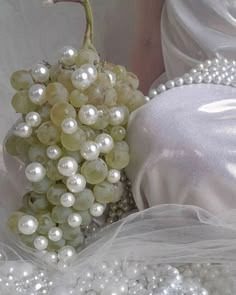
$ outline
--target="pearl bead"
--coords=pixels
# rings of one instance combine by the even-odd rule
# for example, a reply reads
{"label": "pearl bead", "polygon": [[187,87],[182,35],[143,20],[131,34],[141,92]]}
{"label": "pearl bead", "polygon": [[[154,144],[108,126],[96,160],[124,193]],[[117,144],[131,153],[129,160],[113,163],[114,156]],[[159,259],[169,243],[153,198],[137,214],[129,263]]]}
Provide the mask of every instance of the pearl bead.
{"label": "pearl bead", "polygon": [[148,103],[150,101],[150,97],[148,96],[146,96],[144,97],[145,103]]}
{"label": "pearl bead", "polygon": [[75,196],[71,193],[66,193],[62,194],[62,195],[60,199],[60,203],[61,201],[62,206],[67,208],[72,207],[75,203]]}
{"label": "pearl bead", "polygon": [[60,147],[56,145],[51,145],[53,146],[49,146],[46,151],[47,157],[53,160],[55,160],[61,157],[62,153],[62,151]]}
{"label": "pearl bead", "polygon": [[195,74],[194,81],[196,84],[200,84],[203,80],[203,76],[201,74],[197,74],[196,76]]}
{"label": "pearl bead", "polygon": [[112,169],[108,171],[108,173],[107,178],[108,182],[113,183],[111,184],[118,183],[120,181],[121,175],[120,171],[115,169]]}
{"label": "pearl bead", "polygon": [[40,251],[45,250],[47,248],[48,244],[48,239],[46,237],[42,236],[37,236],[39,237],[36,237],[34,241],[34,245],[35,249],[39,250]]}
{"label": "pearl bead", "polygon": [[88,142],[83,143],[80,149],[81,156],[86,160],[89,161],[95,160],[99,157],[100,151],[99,146],[96,142],[90,141],[86,141]]}
{"label": "pearl bead", "polygon": [[61,53],[60,59],[61,63],[67,66],[71,66],[75,64],[76,58],[78,54],[77,50],[74,47],[70,46],[66,46],[62,48]]}
{"label": "pearl bead", "polygon": [[205,75],[203,78],[204,83],[211,83],[212,81],[212,76],[210,75]]}
{"label": "pearl bead", "polygon": [[109,78],[111,83],[111,86],[114,87],[116,83],[116,76],[112,71],[106,70],[105,72]]}
{"label": "pearl bead", "polygon": [[82,218],[80,214],[76,213],[73,213],[69,215],[68,219],[68,223],[71,227],[76,228],[74,227],[79,227],[82,223]]}
{"label": "pearl bead", "polygon": [[60,174],[68,177],[73,175],[77,172],[78,168],[78,164],[74,158],[70,157],[64,157],[59,160],[58,165],[57,167]]}
{"label": "pearl bead", "polygon": [[74,248],[70,246],[65,246],[63,247],[59,250],[58,255],[59,259],[65,262],[67,262],[73,259],[76,254],[76,252]]}
{"label": "pearl bead", "polygon": [[87,125],[91,125],[95,124],[98,118],[98,112],[97,108],[92,105],[87,104],[87,105],[82,106],[79,111],[79,119],[81,123]]}
{"label": "pearl bead", "polygon": [[42,120],[41,119],[40,115],[36,112],[31,112],[27,114],[25,120],[28,126],[33,127],[38,127],[41,123]]}
{"label": "pearl bead", "polygon": [[73,84],[75,88],[82,90],[86,89],[87,88],[93,83],[94,83],[97,78],[97,70],[95,66],[91,64],[86,64],[84,65],[83,65],[78,69],[73,72],[72,77],[72,84]]}
{"label": "pearl bead", "polygon": [[167,81],[165,85],[166,85],[167,89],[171,89],[175,87],[175,82],[172,80],[168,80],[170,81]]}
{"label": "pearl bead", "polygon": [[83,176],[79,174],[75,174],[75,175],[69,177],[66,182],[67,187],[71,192],[76,193],[80,192],[84,190],[86,185],[86,181],[84,177],[85,176]]}
{"label": "pearl bead", "polygon": [[158,95],[158,93],[156,89],[151,89],[149,92],[149,96],[151,99]]}
{"label": "pearl bead", "polygon": [[175,85],[177,86],[181,86],[185,83],[184,82],[183,78],[179,77],[180,78],[177,78],[173,81],[175,81]]}
{"label": "pearl bead", "polygon": [[63,235],[62,230],[60,228],[56,227],[53,227],[49,230],[48,235],[48,236],[50,240],[55,242],[61,240]]}
{"label": "pearl bead", "polygon": [[46,174],[46,170],[41,163],[33,162],[26,167],[25,172],[26,178],[31,182],[40,182],[44,178]]}
{"label": "pearl bead", "polygon": [[38,84],[32,85],[28,92],[29,98],[34,104],[38,105],[42,105],[47,102],[46,93],[46,87],[44,85]]}
{"label": "pearl bead", "polygon": [[32,128],[27,124],[23,122],[19,123],[16,127],[15,125],[13,133],[17,136],[21,137],[22,138],[27,138],[31,136],[32,132]]}
{"label": "pearl bead", "polygon": [[114,146],[114,142],[112,137],[109,134],[103,133],[99,135],[95,138],[95,140],[99,147],[100,151],[100,152],[104,153],[108,153],[112,150]]}
{"label": "pearl bead", "polygon": [[37,82],[42,83],[46,82],[49,78],[50,75],[49,70],[45,65],[41,64],[38,64],[34,66],[33,67],[31,71],[31,74],[32,76],[36,83]]}
{"label": "pearl bead", "polygon": [[64,133],[71,134],[75,133],[77,131],[78,127],[77,121],[71,118],[67,118],[62,122],[61,127]]}
{"label": "pearl bead", "polygon": [[47,264],[52,265],[56,264],[58,261],[58,256],[56,252],[47,252],[43,257],[43,259]]}
{"label": "pearl bead", "polygon": [[90,214],[95,217],[99,217],[102,216],[102,215],[104,212],[106,208],[106,206],[102,204],[98,203],[94,203],[90,209]]}
{"label": "pearl bead", "polygon": [[159,93],[163,93],[162,92],[166,91],[166,86],[164,84],[160,84],[157,89],[158,94]]}
{"label": "pearl bead", "polygon": [[30,235],[36,232],[36,231],[38,227],[38,223],[37,219],[33,216],[29,215],[25,215],[21,217],[18,222],[18,228],[21,233],[25,235]]}
{"label": "pearl bead", "polygon": [[121,125],[124,121],[125,117],[124,110],[120,107],[112,107],[110,110],[110,124],[114,126]]}
{"label": "pearl bead", "polygon": [[187,74],[186,73],[183,77],[184,80],[187,85],[193,83],[193,77],[191,75]]}

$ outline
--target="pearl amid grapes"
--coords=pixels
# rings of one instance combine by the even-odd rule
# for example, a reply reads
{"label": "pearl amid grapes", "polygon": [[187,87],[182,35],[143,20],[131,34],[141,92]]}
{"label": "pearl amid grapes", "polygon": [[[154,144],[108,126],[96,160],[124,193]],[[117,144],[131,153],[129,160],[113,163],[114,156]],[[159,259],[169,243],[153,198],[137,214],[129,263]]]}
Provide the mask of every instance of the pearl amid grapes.
{"label": "pearl amid grapes", "polygon": [[28,126],[33,127],[38,127],[41,123],[42,120],[41,119],[40,115],[36,112],[29,112],[26,116],[25,120]]}
{"label": "pearl amid grapes", "polygon": [[55,160],[59,158],[60,158],[61,154],[62,156],[62,151],[60,147],[56,145],[51,145],[53,146],[49,146],[46,151],[47,157],[53,160]]}
{"label": "pearl amid grapes", "polygon": [[73,175],[77,172],[78,168],[78,164],[74,158],[70,157],[64,157],[60,159],[58,163],[58,170],[61,175],[66,176],[68,177]]}
{"label": "pearl amid grapes", "polygon": [[76,252],[74,248],[70,246],[65,246],[63,247],[59,250],[58,255],[59,259],[65,262],[67,262],[73,259],[76,254]]}
{"label": "pearl amid grapes", "polygon": [[94,83],[97,78],[97,70],[95,66],[91,64],[85,64],[78,69],[74,71],[71,78],[72,84],[73,84],[75,88],[82,90],[86,89],[87,88],[93,83]]}
{"label": "pearl amid grapes", "polygon": [[95,217],[99,217],[102,216],[102,215],[104,212],[106,208],[106,206],[102,204],[98,203],[94,203],[90,209],[90,214]]}
{"label": "pearl amid grapes", "polygon": [[38,223],[37,219],[33,216],[29,215],[25,215],[21,217],[18,222],[18,228],[21,233],[25,235],[30,235],[36,232],[36,231],[38,227]]}
{"label": "pearl amid grapes", "polygon": [[79,119],[81,123],[87,125],[91,125],[95,124],[98,118],[98,111],[96,107],[92,105],[87,104],[87,105],[82,106],[79,111]]}
{"label": "pearl amid grapes", "polygon": [[30,137],[32,133],[32,128],[27,124],[28,123],[22,122],[20,123],[16,126],[15,127],[13,133],[17,136],[21,137],[22,138],[26,138]]}
{"label": "pearl amid grapes", "polygon": [[111,184],[117,183],[119,182],[121,178],[121,174],[119,170],[115,169],[112,169],[108,171],[107,179],[109,183],[113,183]]}
{"label": "pearl amid grapes", "polygon": [[31,74],[33,78],[36,82],[42,83],[46,82],[49,78],[50,72],[49,74],[49,70],[45,65],[41,64],[38,64],[34,66],[33,67],[31,71]]}
{"label": "pearl amid grapes", "polygon": [[75,64],[76,58],[78,54],[77,50],[74,47],[70,46],[67,46],[63,47],[61,51],[61,55],[60,59],[61,63],[67,66],[71,66]]}
{"label": "pearl amid grapes", "polygon": [[80,150],[81,155],[85,160],[89,161],[96,160],[98,158],[100,151],[99,147],[97,143],[92,141],[88,141],[84,143],[83,143]]}
{"label": "pearl amid grapes", "polygon": [[43,165],[37,162],[33,162],[26,167],[25,172],[26,178],[31,182],[40,182],[44,178],[46,173],[46,169],[43,166]]}
{"label": "pearl amid grapes", "polygon": [[64,133],[68,134],[72,134],[76,132],[78,128],[78,126],[77,121],[72,118],[67,118],[62,122],[61,127]]}
{"label": "pearl amid grapes", "polygon": [[120,107],[112,107],[110,110],[110,124],[116,126],[122,124],[125,118],[125,114],[123,109]]}
{"label": "pearl amid grapes", "polygon": [[69,215],[68,219],[68,223],[71,227],[76,228],[74,227],[79,227],[82,223],[82,218],[80,214],[76,213],[71,213],[73,214]]}
{"label": "pearl amid grapes", "polygon": [[98,135],[95,140],[97,143],[100,149],[100,152],[104,153],[108,153],[112,150],[114,146],[114,142],[112,137],[108,134],[103,133],[99,135]]}
{"label": "pearl amid grapes", "polygon": [[63,234],[61,229],[57,227],[53,227],[49,230],[48,235],[49,239],[52,241],[56,242],[60,240],[61,240],[62,236],[63,236]]}
{"label": "pearl amid grapes", "polygon": [[38,84],[32,85],[28,92],[29,98],[34,104],[39,105],[44,105],[42,104],[46,103],[46,87],[44,85]]}
{"label": "pearl amid grapes", "polygon": [[84,190],[86,185],[86,181],[83,175],[77,174],[74,175],[69,177],[66,182],[67,187],[72,193],[76,193],[80,192]]}
{"label": "pearl amid grapes", "polygon": [[52,265],[56,264],[58,261],[58,256],[56,252],[47,252],[43,257],[43,259],[47,264]]}
{"label": "pearl amid grapes", "polygon": [[75,196],[71,193],[65,193],[61,195],[60,201],[62,206],[67,208],[72,207],[75,203]]}
{"label": "pearl amid grapes", "polygon": [[46,237],[42,236],[39,236],[35,238],[34,241],[34,245],[35,249],[39,250],[40,251],[45,250],[47,248],[48,244],[48,239]]}

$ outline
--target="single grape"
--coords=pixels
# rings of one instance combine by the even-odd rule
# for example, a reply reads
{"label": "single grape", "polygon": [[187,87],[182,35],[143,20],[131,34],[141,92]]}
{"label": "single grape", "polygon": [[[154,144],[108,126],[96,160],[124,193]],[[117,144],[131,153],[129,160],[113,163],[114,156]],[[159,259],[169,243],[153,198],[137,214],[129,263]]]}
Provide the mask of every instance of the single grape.
{"label": "single grape", "polygon": [[91,85],[86,92],[89,98],[89,104],[96,105],[100,105],[104,103],[106,91],[106,87],[103,84],[99,83],[95,83]]}
{"label": "single grape", "polygon": [[84,242],[84,235],[82,233],[78,233],[80,234],[77,234],[75,238],[71,240],[69,240],[67,241],[67,245],[70,246],[75,247],[73,248],[78,249],[78,247],[83,246]]}
{"label": "single grape", "polygon": [[145,104],[145,96],[139,91],[137,89],[129,99],[127,103],[126,104],[126,105],[128,108],[130,112],[132,112]]}
{"label": "single grape", "polygon": [[90,211],[79,211],[79,213],[82,218],[82,224],[80,224],[85,226],[88,225],[92,222],[92,218],[90,213],[88,212]]}
{"label": "single grape", "polygon": [[81,125],[80,128],[81,129],[85,132],[86,137],[86,141],[93,141],[97,135],[97,132],[88,126],[84,125]]}
{"label": "single grape", "polygon": [[51,208],[51,206],[48,201],[45,195],[34,193],[36,192],[32,192],[29,194],[28,201],[28,205],[31,210],[38,213],[43,212],[48,212]]}
{"label": "single grape", "polygon": [[34,83],[33,79],[29,71],[24,70],[20,70],[18,71],[17,71],[12,74],[10,79],[11,85],[14,89],[18,91],[21,90],[28,90]]}
{"label": "single grape", "polygon": [[81,168],[81,172],[82,174],[86,179],[86,181],[90,184],[96,184],[100,183],[106,179],[108,171],[107,165],[106,164],[102,159],[98,158],[97,160],[91,161],[85,161]]}
{"label": "single grape", "polygon": [[97,202],[105,204],[113,202],[113,196],[115,192],[115,185],[110,183],[106,181],[103,182],[99,184],[95,185],[94,190],[94,195]]}
{"label": "single grape", "polygon": [[66,208],[62,206],[55,206],[52,211],[52,216],[53,220],[57,223],[66,223],[69,216],[69,215],[73,213],[73,209],[71,208]]}
{"label": "single grape", "polygon": [[12,156],[18,156],[18,154],[17,149],[16,149],[19,137],[14,135],[9,135],[6,139],[4,145],[5,148],[8,154],[10,154]]}
{"label": "single grape", "polygon": [[75,133],[71,134],[62,133],[61,138],[61,142],[64,148],[70,151],[78,151],[83,143],[86,141],[86,135],[84,131],[82,129],[78,128],[78,129]]}
{"label": "single grape", "polygon": [[53,160],[49,160],[46,165],[46,174],[49,179],[53,181],[57,181],[62,180],[63,176],[59,173],[57,166],[58,165],[58,161]]}
{"label": "single grape", "polygon": [[79,67],[85,64],[95,64],[99,62],[99,58],[98,54],[94,50],[88,49],[81,49],[78,53],[76,60],[76,65]]}
{"label": "single grape", "polygon": [[97,130],[101,130],[106,128],[109,124],[110,116],[109,112],[109,108],[107,106],[103,105],[99,105],[98,107],[97,105],[98,114],[98,118],[95,124],[91,125],[92,128]]}
{"label": "single grape", "polygon": [[61,72],[61,66],[58,62],[57,64],[51,66],[49,70],[50,76],[50,82],[55,82],[57,81],[59,76]]}
{"label": "single grape", "polygon": [[87,210],[93,205],[94,201],[94,196],[93,192],[89,189],[85,189],[85,190],[79,193],[76,193],[75,196],[76,197],[75,204],[73,206],[74,209],[83,211]]}
{"label": "single grape", "polygon": [[139,86],[139,80],[138,78],[134,73],[128,72],[125,80],[126,80],[129,85],[135,90],[137,90]]}
{"label": "single grape", "polygon": [[111,135],[115,142],[116,141],[121,141],[125,138],[126,134],[126,131],[124,127],[120,126],[113,126],[111,130]]}
{"label": "single grape", "polygon": [[61,248],[65,246],[66,242],[64,239],[60,239],[60,240],[56,242],[49,240],[48,246],[47,249],[49,251],[57,251],[61,249]]}
{"label": "single grape", "polygon": [[54,181],[50,180],[48,177],[44,177],[44,179],[39,182],[32,183],[32,187],[33,191],[39,194],[46,194],[51,186],[54,184]]}
{"label": "single grape", "polygon": [[118,96],[117,103],[121,105],[125,105],[129,102],[130,96],[131,98],[134,92],[134,91],[130,85],[124,81],[118,81],[114,87],[116,91]]}
{"label": "single grape", "polygon": [[115,85],[112,85],[112,82],[108,73],[106,72],[101,72],[99,73],[98,74],[97,80],[96,82],[97,84],[101,84],[106,88],[111,88]]}
{"label": "single grape", "polygon": [[40,125],[40,126],[37,131],[37,136],[40,142],[46,145],[53,145],[60,141],[60,129],[53,124],[53,122],[49,121],[47,121]]}
{"label": "single grape", "polygon": [[67,89],[68,93],[70,93],[75,89],[72,83],[71,79],[72,71],[68,70],[63,70],[58,77],[58,80],[56,80],[60,83]]}
{"label": "single grape", "polygon": [[73,228],[66,223],[62,224],[60,224],[60,227],[63,232],[63,239],[67,240],[68,241],[72,241],[78,237],[78,236],[82,234],[80,228],[80,227]]}
{"label": "single grape", "polygon": [[37,236],[37,234],[35,233],[31,235],[25,235],[21,234],[19,235],[21,242],[25,244],[27,246],[31,248],[34,248],[34,241]]}
{"label": "single grape", "polygon": [[56,226],[56,224],[53,220],[51,216],[51,214],[47,213],[43,213],[41,214],[36,214],[36,217],[38,221],[39,225],[37,231],[39,234],[44,235],[48,233],[48,232],[51,228]]}
{"label": "single grape", "polygon": [[20,90],[22,91],[19,91],[13,96],[12,101],[11,103],[13,107],[17,113],[26,114],[32,111],[35,111],[37,107],[37,105],[33,104],[30,100],[28,95],[28,91],[24,90]]}
{"label": "single grape", "polygon": [[28,154],[29,146],[30,146],[25,139],[21,138],[18,138],[17,144],[16,146],[16,150],[20,159],[25,163],[27,163],[29,161]]}
{"label": "single grape", "polygon": [[67,150],[64,148],[63,147],[62,152],[63,156],[69,156],[73,158],[77,161],[78,164],[84,161],[84,160],[81,155],[79,151],[71,151]]}
{"label": "single grape", "polygon": [[19,221],[21,217],[22,217],[26,214],[24,212],[16,211],[17,212],[13,212],[8,219],[7,224],[9,229],[14,233],[19,233],[18,224]]}
{"label": "single grape", "polygon": [[53,83],[48,84],[46,90],[46,94],[47,100],[50,105],[55,105],[56,103],[63,102],[67,102],[68,100],[68,92],[64,85],[61,85],[63,84],[57,82],[53,82]]}
{"label": "single grape", "polygon": [[108,106],[109,107],[115,106],[116,105],[118,96],[116,90],[113,88],[109,89],[107,89],[105,93],[104,104]]}
{"label": "single grape", "polygon": [[31,146],[30,145],[28,152],[28,156],[31,162],[38,162],[42,164],[46,164],[47,160],[46,151],[45,147],[41,144],[35,144]]}
{"label": "single grape", "polygon": [[38,111],[39,114],[43,122],[48,121],[50,120],[50,116],[51,106],[48,104],[44,104],[46,105],[41,106],[39,110]]}
{"label": "single grape", "polygon": [[37,136],[36,131],[33,130],[33,131],[30,137],[24,139],[26,143],[28,143],[30,145],[39,145],[40,143],[40,142]]}
{"label": "single grape", "polygon": [[112,70],[116,76],[117,80],[121,80],[126,78],[127,76],[127,72],[124,66],[120,65],[115,65]]}
{"label": "single grape", "polygon": [[68,118],[72,118],[75,119],[76,117],[76,111],[73,106],[66,102],[61,102],[57,103],[52,107],[50,115],[51,117],[52,122],[57,126],[60,126],[64,119]]}
{"label": "single grape", "polygon": [[81,92],[80,90],[76,89],[72,91],[69,97],[69,100],[72,105],[77,108],[79,108],[88,103],[88,99],[89,100],[87,95]]}
{"label": "single grape", "polygon": [[120,170],[123,169],[128,166],[130,158],[128,144],[124,141],[120,141],[122,142],[116,142],[114,147],[112,151],[105,156],[106,161],[109,167]]}
{"label": "single grape", "polygon": [[47,198],[50,203],[54,205],[59,205],[61,204],[60,199],[62,195],[63,194],[67,192],[67,189],[65,185],[61,183],[59,183],[54,185],[48,190],[47,194]]}

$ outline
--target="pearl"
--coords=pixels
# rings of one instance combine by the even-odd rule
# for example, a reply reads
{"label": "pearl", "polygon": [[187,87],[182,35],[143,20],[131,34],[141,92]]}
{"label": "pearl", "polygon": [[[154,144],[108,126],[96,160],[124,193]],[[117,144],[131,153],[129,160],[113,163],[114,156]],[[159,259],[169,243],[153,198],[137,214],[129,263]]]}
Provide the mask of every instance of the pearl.
{"label": "pearl", "polygon": [[110,110],[110,124],[114,126],[120,125],[124,122],[125,116],[124,110],[120,107],[112,107]]}
{"label": "pearl", "polygon": [[79,111],[79,119],[81,123],[87,125],[91,125],[95,124],[98,118],[98,111],[96,107],[92,105],[87,104],[87,105],[82,106]]}
{"label": "pearl", "polygon": [[210,75],[205,75],[203,79],[204,83],[211,83],[212,81],[212,76]]}
{"label": "pearl", "polygon": [[158,93],[156,89],[152,89],[149,91],[149,95],[150,99],[151,99],[158,95]]}
{"label": "pearl", "polygon": [[31,71],[31,74],[32,76],[36,83],[37,82],[42,83],[46,82],[49,78],[50,75],[49,70],[45,65],[41,64],[38,64],[34,66],[33,67]]}
{"label": "pearl", "polygon": [[114,142],[112,137],[109,134],[103,133],[99,135],[95,138],[95,140],[99,147],[101,153],[108,153],[112,150],[114,146]]}
{"label": "pearl", "polygon": [[64,157],[59,160],[58,165],[57,167],[60,174],[68,177],[73,175],[77,172],[78,168],[78,164],[76,160],[74,158],[70,157]]}
{"label": "pearl", "polygon": [[51,145],[53,146],[49,146],[46,151],[47,157],[53,160],[55,160],[61,157],[62,153],[62,151],[60,147],[56,145]]}
{"label": "pearl", "polygon": [[90,214],[95,217],[99,217],[102,216],[102,215],[104,212],[106,208],[106,206],[102,204],[98,203],[94,203],[90,209]]}
{"label": "pearl", "polygon": [[186,73],[183,77],[184,80],[187,85],[193,83],[193,77],[191,75],[187,74]]}
{"label": "pearl", "polygon": [[18,228],[21,233],[25,235],[30,235],[36,232],[36,231],[38,227],[38,223],[37,219],[33,216],[29,215],[25,215],[21,217],[18,222]]}
{"label": "pearl", "polygon": [[77,131],[78,127],[77,121],[71,118],[67,118],[62,122],[61,127],[64,133],[71,134],[75,133]]}
{"label": "pearl", "polygon": [[40,115],[36,112],[31,112],[27,114],[25,120],[28,126],[33,127],[38,127],[41,123],[42,120],[41,119]]}
{"label": "pearl", "polygon": [[46,93],[46,87],[44,85],[38,84],[32,85],[28,92],[29,98],[34,104],[38,105],[42,105],[47,102]]}
{"label": "pearl", "polygon": [[63,235],[62,230],[60,228],[56,227],[53,227],[49,230],[48,235],[48,236],[50,240],[55,242],[61,240]]}
{"label": "pearl", "polygon": [[47,264],[52,265],[56,264],[58,261],[58,256],[56,252],[47,252],[43,257],[43,259]]}
{"label": "pearl", "polygon": [[163,92],[166,91],[166,86],[164,84],[160,84],[157,89],[158,94]]}
{"label": "pearl", "polygon": [[78,54],[77,50],[74,47],[70,46],[66,46],[64,47],[63,47],[61,51],[60,62],[65,65],[67,66],[71,66],[75,64],[76,58]]}
{"label": "pearl", "polygon": [[58,253],[58,256],[61,261],[67,262],[73,259],[76,254],[76,252],[74,248],[70,246],[65,246],[61,248]]}
{"label": "pearl", "polygon": [[150,101],[150,97],[148,96],[146,96],[144,97],[145,103],[148,103]]}
{"label": "pearl", "polygon": [[180,78],[176,78],[174,81],[176,86],[181,86],[185,83],[184,82],[183,78],[179,77]]}
{"label": "pearl", "polygon": [[112,169],[108,171],[108,173],[107,178],[108,182],[113,183],[111,184],[118,183],[120,181],[121,177],[121,173],[120,171],[115,169]]}
{"label": "pearl", "polygon": [[83,176],[79,174],[75,174],[75,175],[69,177],[66,182],[67,187],[71,192],[76,193],[80,192],[84,190],[86,185],[86,181],[84,177],[85,176]]}
{"label": "pearl", "polygon": [[26,178],[31,182],[40,182],[44,178],[46,174],[46,170],[41,163],[33,162],[26,167],[25,172]]}
{"label": "pearl", "polygon": [[76,213],[71,213],[73,214],[69,215],[68,219],[68,223],[71,227],[76,228],[74,227],[79,227],[82,223],[82,218],[80,214]]}
{"label": "pearl", "polygon": [[83,143],[80,149],[81,156],[86,160],[89,161],[95,160],[99,157],[100,151],[99,146],[96,142],[90,141],[85,141],[87,142]]}
{"label": "pearl", "polygon": [[112,71],[106,70],[105,72],[109,78],[111,83],[111,86],[114,87],[116,83],[116,76]]}
{"label": "pearl", "polygon": [[75,203],[75,196],[71,193],[65,193],[61,195],[60,201],[62,206],[67,208],[72,207]]}
{"label": "pearl", "polygon": [[200,74],[196,74],[194,78],[194,82],[197,84],[200,84],[203,80],[203,76]]}
{"label": "pearl", "polygon": [[22,138],[26,138],[30,137],[32,133],[32,128],[26,123],[22,122],[20,123],[14,127],[14,129],[13,133],[17,136],[21,137]]}
{"label": "pearl", "polygon": [[97,70],[95,66],[91,64],[87,64],[83,65],[78,69],[74,71],[71,78],[72,79],[72,83],[76,89],[84,90],[89,87],[92,83],[94,83],[97,78]]}
{"label": "pearl", "polygon": [[48,239],[46,237],[42,236],[37,236],[39,237],[36,237],[34,241],[34,245],[35,249],[39,250],[40,251],[45,250],[47,248],[48,244]]}
{"label": "pearl", "polygon": [[166,82],[166,84],[165,84],[167,88],[167,89],[171,89],[175,87],[175,82],[172,80],[168,80],[170,81]]}

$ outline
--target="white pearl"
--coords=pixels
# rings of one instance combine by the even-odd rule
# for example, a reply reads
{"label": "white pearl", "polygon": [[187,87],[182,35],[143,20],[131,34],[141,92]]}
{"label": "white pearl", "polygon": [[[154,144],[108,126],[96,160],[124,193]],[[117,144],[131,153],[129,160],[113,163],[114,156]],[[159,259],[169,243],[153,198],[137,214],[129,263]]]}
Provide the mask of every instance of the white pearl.
{"label": "white pearl", "polygon": [[61,201],[62,206],[67,208],[72,207],[75,203],[75,196],[71,193],[66,193],[62,194],[62,195],[60,199],[60,203]]}
{"label": "white pearl", "polygon": [[76,160],[72,157],[64,157],[60,159],[58,163],[58,170],[61,175],[66,176],[68,177],[73,175],[77,172],[78,168],[78,164]]}
{"label": "white pearl", "polygon": [[203,76],[199,73],[200,74],[196,74],[194,78],[194,82],[197,84],[200,84],[203,80]]}
{"label": "white pearl", "polygon": [[111,184],[117,183],[119,182],[121,178],[121,174],[119,170],[113,169],[109,170],[108,173],[107,178],[108,182],[113,183]]}
{"label": "white pearl", "polygon": [[116,76],[112,71],[106,70],[105,72],[109,78],[111,83],[111,86],[114,87],[116,83]]}
{"label": "white pearl", "polygon": [[63,235],[62,230],[60,228],[56,227],[53,227],[49,230],[48,235],[48,236],[50,240],[55,242],[61,240]]}
{"label": "white pearl", "polygon": [[68,223],[71,227],[75,228],[73,227],[79,227],[82,223],[82,218],[80,214],[76,213],[73,213],[69,215],[68,219]]}
{"label": "white pearl", "polygon": [[90,161],[94,160],[98,158],[100,153],[99,145],[95,142],[91,141],[85,141],[81,146],[80,151],[81,155],[85,160]]}
{"label": "white pearl", "polygon": [[75,175],[69,177],[66,182],[67,187],[71,192],[76,193],[80,192],[84,190],[86,185],[86,181],[84,177],[85,176],[83,176],[79,174],[75,174]]}
{"label": "white pearl", "polygon": [[19,123],[16,127],[15,125],[13,133],[17,136],[21,137],[22,138],[26,138],[30,137],[32,133],[32,129],[29,125],[24,122]]}
{"label": "white pearl", "polygon": [[114,126],[116,126],[122,124],[125,118],[124,110],[120,107],[112,107],[110,110],[110,124]]}
{"label": "white pearl", "polygon": [[59,250],[58,255],[59,259],[65,262],[67,262],[73,259],[76,254],[76,252],[74,248],[70,246],[65,246],[63,247]]}
{"label": "white pearl", "polygon": [[164,84],[160,84],[157,89],[158,94],[159,93],[163,93],[162,92],[166,91],[166,86]]}
{"label": "white pearl", "polygon": [[46,237],[42,236],[39,236],[35,238],[34,241],[34,246],[37,250],[41,251],[46,249],[48,245],[48,239]]}
{"label": "white pearl", "polygon": [[152,89],[149,91],[149,95],[150,99],[151,99],[158,95],[158,91],[156,89]]}
{"label": "white pearl", "polygon": [[41,119],[40,115],[36,112],[29,112],[26,116],[25,120],[28,126],[33,127],[38,127],[41,123],[42,120]]}
{"label": "white pearl", "polygon": [[98,111],[96,107],[92,105],[87,104],[87,105],[82,106],[79,111],[79,119],[81,123],[87,125],[91,125],[95,124],[98,118]]}
{"label": "white pearl", "polygon": [[87,88],[93,83],[94,83],[97,78],[97,70],[95,66],[91,64],[86,64],[84,65],[83,65],[78,69],[73,72],[71,79],[73,84],[75,88],[83,90]]}
{"label": "white pearl", "polygon": [[184,82],[183,78],[179,77],[180,78],[177,78],[173,81],[175,81],[175,85],[177,86],[181,86],[185,83]]}
{"label": "white pearl", "polygon": [[58,261],[58,256],[56,252],[47,252],[43,257],[43,259],[47,264],[52,265],[56,264]]}
{"label": "white pearl", "polygon": [[28,92],[29,98],[33,103],[37,105],[41,105],[45,103],[46,103],[46,87],[44,85],[38,84],[32,85]]}
{"label": "white pearl", "polygon": [[167,84],[165,84],[168,89],[171,89],[175,87],[175,82],[172,80],[170,80],[165,83]]}
{"label": "white pearl", "polygon": [[100,151],[100,152],[104,153],[108,153],[112,150],[114,146],[114,142],[112,137],[109,134],[103,133],[99,135],[95,138],[95,140],[99,147]]}
{"label": "white pearl", "polygon": [[106,206],[102,204],[98,203],[94,203],[90,209],[90,214],[95,217],[99,217],[102,216],[102,215],[104,212],[106,208]]}
{"label": "white pearl", "polygon": [[67,118],[62,122],[61,127],[64,133],[71,134],[75,133],[77,131],[78,127],[77,121],[71,118]]}
{"label": "white pearl", "polygon": [[61,63],[62,63],[67,66],[71,66],[75,64],[76,58],[78,54],[77,50],[74,47],[70,46],[66,46],[62,48],[61,53],[60,59]]}
{"label": "white pearl", "polygon": [[62,151],[60,147],[56,145],[51,145],[53,146],[49,146],[46,151],[47,157],[53,160],[55,160],[59,158],[60,158],[61,154],[62,156]]}
{"label": "white pearl", "polygon": [[33,67],[31,71],[31,74],[33,78],[36,82],[42,83],[46,82],[49,78],[50,75],[49,70],[45,65],[41,64],[38,64],[34,66]]}
{"label": "white pearl", "polygon": [[36,232],[36,231],[38,227],[38,223],[37,219],[33,216],[29,215],[25,215],[21,217],[18,222],[18,228],[21,233],[25,235],[30,235]]}
{"label": "white pearl", "polygon": [[145,98],[145,103],[151,102],[150,101],[150,97],[149,96],[145,96],[144,100]]}
{"label": "white pearl", "polygon": [[31,182],[39,182],[45,177],[46,171],[46,170],[41,163],[35,162],[33,162],[26,167],[25,172],[26,178]]}

